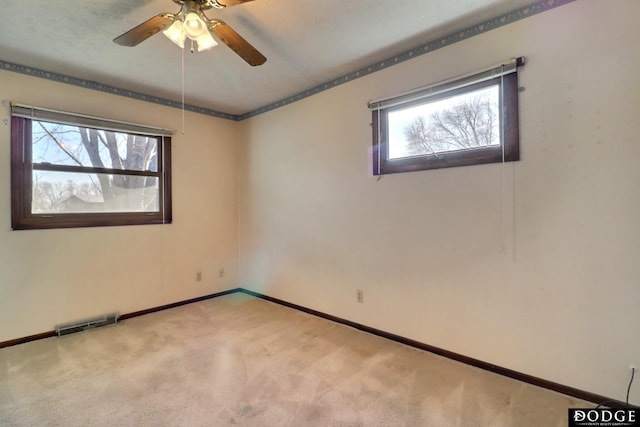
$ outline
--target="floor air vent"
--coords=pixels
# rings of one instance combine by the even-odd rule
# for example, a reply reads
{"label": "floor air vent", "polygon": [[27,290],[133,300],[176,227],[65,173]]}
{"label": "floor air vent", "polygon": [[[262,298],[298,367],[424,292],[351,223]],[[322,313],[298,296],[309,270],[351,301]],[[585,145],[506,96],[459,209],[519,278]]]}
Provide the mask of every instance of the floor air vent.
{"label": "floor air vent", "polygon": [[119,313],[112,313],[76,322],[58,325],[55,327],[55,331],[58,336],[62,336],[98,327],[116,324],[119,317]]}

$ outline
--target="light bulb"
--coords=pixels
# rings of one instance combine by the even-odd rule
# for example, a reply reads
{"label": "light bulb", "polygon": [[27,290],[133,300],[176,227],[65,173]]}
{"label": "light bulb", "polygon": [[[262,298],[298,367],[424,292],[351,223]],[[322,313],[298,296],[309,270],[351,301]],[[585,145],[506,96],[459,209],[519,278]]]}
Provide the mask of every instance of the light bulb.
{"label": "light bulb", "polygon": [[197,13],[191,12],[185,16],[183,28],[189,38],[193,40],[197,40],[203,33],[207,32],[206,24],[200,17]]}

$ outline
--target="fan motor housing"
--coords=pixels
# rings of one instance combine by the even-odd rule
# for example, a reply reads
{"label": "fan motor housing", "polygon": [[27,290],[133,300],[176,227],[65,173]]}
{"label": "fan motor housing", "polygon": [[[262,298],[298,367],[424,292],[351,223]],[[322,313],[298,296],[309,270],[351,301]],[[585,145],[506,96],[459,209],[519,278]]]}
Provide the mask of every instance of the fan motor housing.
{"label": "fan motor housing", "polygon": [[173,0],[175,3],[182,6],[186,2],[188,1],[198,3],[200,10],[207,10],[212,8],[223,9],[227,6],[220,4],[218,0]]}

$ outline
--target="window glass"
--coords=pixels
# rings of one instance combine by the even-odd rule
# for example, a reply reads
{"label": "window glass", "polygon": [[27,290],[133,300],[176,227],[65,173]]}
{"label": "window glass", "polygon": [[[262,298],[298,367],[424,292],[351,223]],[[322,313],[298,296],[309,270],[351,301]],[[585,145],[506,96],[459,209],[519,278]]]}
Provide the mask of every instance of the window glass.
{"label": "window glass", "polygon": [[124,212],[159,212],[159,184],[160,180],[156,177],[121,175],[95,174],[34,170],[32,184],[32,213],[38,214],[55,213]]}
{"label": "window glass", "polygon": [[157,171],[157,137],[144,136],[63,124],[59,124],[32,120],[33,163],[48,163],[58,165],[81,166],[146,171]]}
{"label": "window glass", "polygon": [[500,145],[499,85],[492,86],[413,106],[390,111],[388,115],[389,131],[389,159],[415,156]]}

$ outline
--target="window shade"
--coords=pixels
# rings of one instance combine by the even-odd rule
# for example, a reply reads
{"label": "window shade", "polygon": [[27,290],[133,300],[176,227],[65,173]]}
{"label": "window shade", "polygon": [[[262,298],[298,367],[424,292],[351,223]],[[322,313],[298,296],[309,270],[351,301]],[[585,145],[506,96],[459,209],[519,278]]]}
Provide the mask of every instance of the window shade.
{"label": "window shade", "polygon": [[45,108],[11,103],[11,116],[70,125],[75,125],[90,128],[95,128],[118,132],[122,132],[154,136],[172,136],[175,132],[171,130],[126,122],[122,122],[109,119],[75,113],[59,111]]}
{"label": "window shade", "polygon": [[368,102],[368,107],[372,110],[378,110],[425,98],[456,89],[512,73],[517,71],[517,67],[524,65],[524,57],[513,58],[500,64],[481,71],[477,71],[471,74],[460,76],[416,89],[391,97]]}

